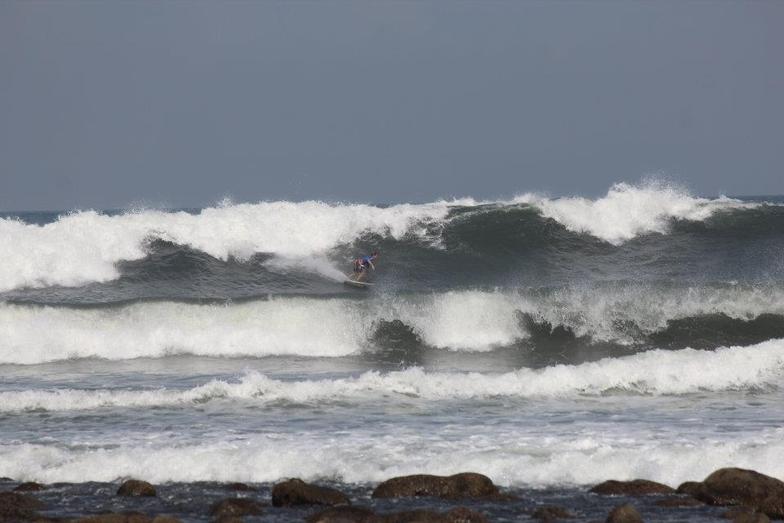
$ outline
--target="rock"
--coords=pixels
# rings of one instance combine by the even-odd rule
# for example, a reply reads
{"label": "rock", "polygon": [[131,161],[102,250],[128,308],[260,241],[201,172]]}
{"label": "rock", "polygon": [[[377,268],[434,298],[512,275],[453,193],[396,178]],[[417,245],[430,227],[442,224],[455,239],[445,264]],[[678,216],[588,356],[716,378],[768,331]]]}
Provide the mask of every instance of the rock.
{"label": "rock", "polygon": [[386,514],[382,516],[378,516],[370,521],[381,523],[452,523],[445,514],[430,510],[423,509],[412,510]]}
{"label": "rock", "polygon": [[565,509],[557,506],[544,506],[536,509],[531,516],[533,519],[537,519],[548,522],[555,521],[559,519],[569,519],[575,517]]}
{"label": "rock", "polygon": [[754,512],[756,513],[749,513],[741,515],[733,519],[731,523],[770,523],[771,521],[768,516],[762,513]]}
{"label": "rock", "polygon": [[604,523],[643,523],[642,517],[636,509],[630,504],[626,504],[615,507],[610,513]]}
{"label": "rock", "polygon": [[488,477],[475,473],[462,473],[451,476],[415,475],[392,478],[379,484],[373,492],[371,497],[378,498],[407,497],[422,496],[446,498],[450,499],[467,498],[477,498],[495,496],[499,495],[499,490]]}
{"label": "rock", "polygon": [[236,482],[225,485],[227,490],[236,491],[253,491],[256,489],[244,483]]}
{"label": "rock", "polygon": [[724,468],[711,473],[703,482],[704,492],[711,497],[714,504],[723,505],[730,505],[743,504],[749,506],[754,506],[773,494],[784,494],[784,483],[774,478],[750,470],[734,468]]}
{"label": "rock", "polygon": [[45,490],[46,487],[38,483],[34,482],[26,482],[19,485],[12,490],[18,492],[29,492]]}
{"label": "rock", "polygon": [[122,513],[108,513],[90,516],[86,516],[75,520],[75,523],[151,523],[151,518],[141,513],[135,512],[126,512]]}
{"label": "rock", "polygon": [[156,496],[156,489],[149,483],[144,481],[131,479],[122,483],[118,489],[117,495],[123,496],[144,497],[152,497]]}
{"label": "rock", "polygon": [[425,509],[421,509],[384,514],[376,514],[365,508],[345,506],[326,509],[307,518],[307,523],[488,523],[488,519],[482,514],[464,507],[457,507],[445,513],[441,513]]}
{"label": "rock", "polygon": [[215,523],[244,523],[244,521],[241,517],[237,516],[225,516],[214,519]]}
{"label": "rock", "polygon": [[712,473],[703,482],[704,490],[699,493],[705,496],[705,501],[715,505],[744,505],[755,509],[774,519],[784,519],[784,482],[772,477],[750,470],[735,468],[723,468]]}
{"label": "rock", "polygon": [[346,495],[335,489],[309,484],[299,479],[291,479],[274,485],[272,492],[272,504],[276,507],[285,507],[301,505],[349,505],[350,501]]}
{"label": "rock", "polygon": [[452,523],[488,523],[489,520],[482,514],[476,511],[463,507],[457,507],[445,513],[447,520]]}
{"label": "rock", "polygon": [[211,511],[211,515],[218,519],[229,517],[248,515],[258,515],[262,514],[263,505],[255,500],[244,498],[227,498],[213,505]]}
{"label": "rock", "polygon": [[672,508],[683,507],[688,507],[703,506],[704,503],[692,497],[675,497],[671,498],[667,498],[655,501],[656,506]]}
{"label": "rock", "polygon": [[382,515],[377,515],[369,519],[367,523],[489,523],[489,521],[483,514],[464,507],[457,507],[445,513],[424,509],[419,509],[386,514]]}
{"label": "rock", "polygon": [[705,490],[705,486],[700,482],[689,481],[681,484],[675,491],[680,494],[685,494],[690,496],[701,501],[706,502],[707,494]]}
{"label": "rock", "polygon": [[314,514],[306,519],[307,523],[488,523],[487,519],[483,514],[465,507],[458,507],[444,513],[423,509],[394,512],[387,514],[376,514],[368,508],[343,506],[330,508]]}
{"label": "rock", "polygon": [[0,495],[0,521],[20,521],[32,519],[37,517],[36,510],[43,507],[43,503],[31,496],[14,492],[2,492]]}
{"label": "rock", "polygon": [[757,512],[753,509],[748,507],[740,507],[728,511],[721,516],[732,521],[732,523],[770,523],[770,519],[764,514]]}
{"label": "rock", "polygon": [[326,509],[310,516],[306,519],[307,523],[371,523],[375,516],[374,512],[368,509],[360,507],[344,506],[339,506]]}
{"label": "rock", "polygon": [[175,517],[172,516],[162,515],[161,515],[154,517],[151,523],[182,523],[181,520]]}
{"label": "rock", "polygon": [[675,489],[663,484],[643,479],[636,479],[629,481],[620,481],[610,480],[597,485],[590,489],[590,492],[603,495],[614,495],[637,496],[656,494],[667,494],[674,493]]}

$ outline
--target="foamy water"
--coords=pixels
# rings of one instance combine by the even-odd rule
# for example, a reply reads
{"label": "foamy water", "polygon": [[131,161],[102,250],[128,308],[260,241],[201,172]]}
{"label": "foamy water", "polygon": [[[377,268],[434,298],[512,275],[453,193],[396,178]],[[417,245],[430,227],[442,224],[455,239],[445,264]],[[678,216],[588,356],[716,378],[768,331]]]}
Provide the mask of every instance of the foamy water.
{"label": "foamy water", "polygon": [[398,397],[402,400],[413,398],[435,401],[501,398],[574,397],[605,394],[610,392],[654,395],[753,390],[777,389],[784,385],[784,340],[774,340],[754,346],[722,348],[711,351],[682,350],[678,351],[654,350],[623,358],[615,358],[577,365],[559,365],[538,370],[524,369],[501,374],[429,372],[417,368],[385,373],[371,370],[355,377],[329,379],[277,380],[253,371],[236,382],[216,380],[185,390],[159,389],[155,390],[79,389],[33,390],[0,392],[0,412],[35,410],[85,410],[115,407],[132,408],[175,406],[183,408],[200,406],[209,401],[232,400],[247,400],[250,405],[284,402],[298,403],[355,402],[362,404]]}
{"label": "foamy water", "polygon": [[[661,184],[633,185],[620,183],[611,187],[606,196],[593,200],[582,198],[547,198],[533,194],[525,194],[510,201],[480,202],[470,199],[381,207],[353,204],[333,204],[321,202],[264,202],[253,204],[227,204],[204,209],[197,213],[139,210],[116,215],[107,215],[92,210],[67,213],[44,225],[27,224],[12,218],[0,218],[0,239],[9,246],[0,265],[0,292],[23,287],[76,286],[91,282],[106,282],[120,277],[117,262],[143,259],[147,254],[147,243],[152,240],[162,240],[189,247],[221,260],[231,258],[246,259],[256,253],[274,254],[282,259],[278,264],[313,264],[310,257],[327,253],[337,246],[350,243],[363,235],[375,234],[398,240],[410,235],[437,249],[440,239],[429,232],[429,227],[446,224],[451,208],[495,205],[506,206],[522,204],[532,205],[545,216],[576,232],[584,232],[616,245],[643,234],[667,233],[672,219],[702,221],[722,210],[752,208],[758,205],[728,198],[708,199],[694,197],[682,189]],[[335,268],[327,264],[318,264],[323,270],[336,277]]]}
{"label": "foamy water", "polygon": [[635,341],[626,327],[631,321],[638,332],[654,333],[667,327],[668,321],[717,314],[740,320],[751,320],[764,313],[784,315],[784,290],[780,287],[750,286],[727,286],[719,288],[663,289],[642,285],[615,288],[564,288],[543,294],[526,291],[454,291],[412,296],[384,296],[369,302],[339,298],[325,299],[281,297],[243,303],[216,304],[144,303],[105,308],[72,308],[0,304],[0,363],[32,364],[79,358],[101,358],[116,360],[184,354],[221,357],[292,355],[311,357],[342,357],[370,350],[372,339],[382,321],[400,321],[414,332],[425,346],[457,352],[487,352],[526,340],[531,336],[520,316],[521,312],[548,323],[568,327],[578,336],[626,344]]}
{"label": "foamy water", "polygon": [[[784,210],[780,197],[772,202],[698,197],[670,184],[615,184],[601,198],[550,198],[528,193],[508,201],[457,200],[385,206],[316,202],[227,203],[193,212],[167,211],[32,213],[0,217],[0,477],[47,482],[111,481],[131,476],[151,481],[276,481],[289,477],[363,485],[403,474],[475,471],[509,487],[583,487],[607,479],[645,478],[673,484],[703,478],[718,467],[740,466],[784,477],[784,234]],[[375,248],[382,251],[369,291],[343,286],[352,259]]]}
{"label": "foamy water", "polygon": [[578,197],[551,199],[529,194],[517,197],[514,201],[532,204],[540,208],[544,216],[554,219],[573,231],[584,232],[616,245],[640,235],[653,232],[663,234],[667,233],[672,219],[692,221],[703,221],[722,209],[754,208],[757,204],[745,203],[736,199],[723,197],[716,199],[695,198],[682,188],[654,182],[637,186],[625,183],[619,183],[612,186],[606,196],[594,200]]}
{"label": "foamy water", "polygon": [[[0,475],[45,482],[94,480],[109,481],[125,476],[142,477],[154,482],[215,480],[265,482],[295,476],[311,480],[333,479],[350,483],[377,482],[396,475],[419,473],[451,474],[471,469],[491,476],[499,485],[524,486],[587,485],[605,480],[643,477],[671,484],[701,478],[717,468],[734,464],[781,476],[782,430],[773,419],[759,416],[782,400],[780,393],[769,391],[752,406],[745,404],[743,386],[773,379],[768,368],[755,377],[755,369],[724,373],[725,386],[736,390],[721,392],[711,384],[712,400],[705,400],[706,390],[685,395],[629,396],[618,390],[608,396],[510,400],[503,395],[480,398],[458,391],[458,382],[448,376],[429,377],[413,370],[390,386],[377,376],[331,386],[322,381],[284,385],[273,379],[247,378],[231,390],[216,383],[165,398],[161,392],[96,394],[90,399],[71,395],[38,397],[39,405],[28,401],[29,408],[62,407],[88,413],[77,436],[70,434],[65,412],[38,422],[33,414],[4,415],[16,424],[8,436],[45,426],[61,444],[9,441],[0,444]],[[279,404],[270,403],[255,395],[265,388],[277,390]],[[727,368],[737,363],[727,354],[706,366]],[[459,385],[481,390],[488,382],[467,377]],[[313,401],[317,408],[296,407],[291,402]],[[510,385],[508,377],[492,384],[501,390]],[[373,381],[390,392],[378,393],[369,382]],[[28,400],[4,395],[3,402]],[[147,425],[153,420],[168,420],[161,425]],[[699,389],[699,383],[691,383],[689,390]],[[671,389],[683,392],[682,384]]]}
{"label": "foamy water", "polygon": [[242,259],[257,253],[270,253],[282,256],[303,258],[325,252],[339,244],[349,242],[362,233],[377,233],[399,238],[408,233],[418,234],[425,223],[445,218],[450,204],[443,202],[421,205],[404,205],[382,208],[365,205],[343,205],[318,202],[265,202],[256,204],[237,204],[205,209],[197,214],[144,210],[117,215],[107,215],[93,211],[75,212],[61,216],[55,222],[44,225],[27,224],[13,219],[0,219],[0,238],[13,247],[0,268],[0,291],[26,286],[35,287],[54,285],[76,286],[94,281],[107,281],[119,277],[116,262],[140,259],[147,255],[146,243],[151,240],[162,240],[196,249],[216,258],[224,260],[231,256]]}

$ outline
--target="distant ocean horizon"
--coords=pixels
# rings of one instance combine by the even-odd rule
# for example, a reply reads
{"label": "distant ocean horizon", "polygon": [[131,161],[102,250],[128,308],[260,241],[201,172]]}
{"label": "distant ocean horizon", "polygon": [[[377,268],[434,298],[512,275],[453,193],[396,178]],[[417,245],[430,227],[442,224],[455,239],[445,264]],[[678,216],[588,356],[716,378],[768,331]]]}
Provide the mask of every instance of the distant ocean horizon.
{"label": "distant ocean horizon", "polygon": [[[609,479],[645,478],[676,486],[725,466],[740,466],[784,478],[784,260],[784,196],[705,198],[664,183],[619,184],[599,198],[551,198],[531,193],[500,201],[462,199],[382,205],[279,201],[231,203],[197,209],[151,209],[0,213],[0,475],[20,481],[84,483],[138,477],[157,483],[240,481],[267,484],[293,477],[359,489],[398,474],[476,472],[511,490],[542,489],[552,497]],[[343,285],[356,257],[379,249],[372,291]],[[498,519],[515,518],[499,508]]]}

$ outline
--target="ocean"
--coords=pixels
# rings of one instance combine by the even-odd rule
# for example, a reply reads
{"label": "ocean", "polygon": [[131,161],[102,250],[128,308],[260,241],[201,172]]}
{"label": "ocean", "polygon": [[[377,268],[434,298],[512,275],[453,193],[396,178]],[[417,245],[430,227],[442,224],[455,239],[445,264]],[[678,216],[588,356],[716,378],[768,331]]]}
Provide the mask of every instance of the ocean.
{"label": "ocean", "polygon": [[[700,198],[672,185],[653,183],[616,185],[600,198],[553,198],[529,193],[503,201],[447,200],[421,204],[374,205],[318,202],[222,203],[201,209],[0,213],[0,473],[10,487],[24,480],[56,485],[42,499],[68,493],[69,504],[49,507],[50,514],[73,516],[118,506],[100,497],[123,478],[139,478],[157,484],[166,495],[144,503],[148,512],[174,514],[186,521],[202,521],[202,505],[220,497],[222,482],[247,482],[264,498],[274,482],[293,477],[340,488],[367,505],[372,485],[400,474],[478,472],[526,501],[514,507],[500,502],[473,505],[495,521],[517,521],[541,500],[565,505],[583,521],[602,519],[614,503],[586,492],[603,480],[644,478],[672,485],[703,478],[720,467],[739,466],[784,479],[784,197]],[[342,285],[354,257],[379,249],[371,291]],[[664,514],[641,502],[659,521],[713,521],[719,512],[693,508],[688,516]],[[308,512],[271,508],[265,521],[300,521]],[[414,501],[379,508],[417,507]]]}

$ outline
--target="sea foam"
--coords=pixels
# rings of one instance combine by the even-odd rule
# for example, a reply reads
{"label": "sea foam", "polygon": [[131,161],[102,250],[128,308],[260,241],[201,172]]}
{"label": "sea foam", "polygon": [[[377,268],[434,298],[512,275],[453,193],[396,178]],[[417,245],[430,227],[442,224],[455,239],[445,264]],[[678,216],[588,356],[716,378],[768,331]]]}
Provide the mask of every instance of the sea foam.
{"label": "sea foam", "polygon": [[719,210],[738,208],[750,208],[757,205],[725,197],[710,199],[693,197],[683,188],[658,182],[651,182],[638,185],[620,183],[613,185],[605,196],[594,200],[581,197],[571,197],[551,199],[533,194],[519,195],[514,201],[537,206],[544,216],[557,221],[572,231],[586,233],[616,245],[642,234],[668,232],[671,220],[676,219],[695,221],[703,221]]}
{"label": "sea foam", "polygon": [[494,425],[486,431],[482,426],[445,428],[423,432],[409,428],[391,426],[386,433],[359,431],[340,437],[320,431],[295,434],[257,435],[241,439],[227,439],[169,446],[154,441],[84,442],[73,446],[30,443],[0,443],[0,475],[45,483],[93,481],[112,481],[124,477],[142,477],[154,483],[173,481],[219,481],[272,482],[293,476],[309,480],[338,480],[350,483],[380,482],[395,476],[426,472],[447,475],[469,470],[486,474],[501,486],[527,486],[591,485],[608,479],[629,480],[640,477],[675,485],[688,480],[700,480],[719,467],[734,466],[753,469],[777,477],[784,477],[784,469],[780,457],[784,453],[783,430],[764,430],[752,435],[743,433],[716,438],[684,437],[674,442],[640,434],[633,438],[626,432],[617,433],[606,425],[601,433],[583,429],[578,433],[524,433],[517,428]]}
{"label": "sea foam", "polygon": [[278,380],[252,371],[237,382],[215,380],[187,390],[160,389],[156,390],[85,390],[73,389],[8,391],[0,392],[0,412],[39,410],[63,411],[120,407],[127,408],[162,407],[191,408],[209,401],[245,401],[261,404],[283,401],[291,403],[358,402],[383,402],[395,397],[428,401],[466,400],[497,398],[522,398],[565,397],[624,393],[654,395],[779,388],[784,379],[784,340],[771,340],[754,346],[720,348],[713,351],[681,350],[677,351],[653,350],[621,358],[610,358],[578,365],[558,365],[540,369],[521,369],[503,374],[442,372],[427,372],[420,368],[384,373],[370,370],[356,377],[300,380]]}
{"label": "sea foam", "polygon": [[223,260],[231,256],[242,260],[256,253],[302,258],[323,253],[340,244],[349,243],[364,233],[375,233],[399,239],[408,234],[424,234],[423,227],[427,222],[445,219],[450,206],[446,202],[418,205],[403,204],[384,208],[366,205],[330,204],[312,201],[299,203],[287,202],[270,202],[229,205],[205,209],[196,214],[147,210],[112,216],[92,211],[77,212],[61,216],[54,222],[43,225],[28,224],[12,219],[0,219],[0,236],[3,240],[4,258],[0,268],[0,291],[23,287],[76,286],[91,282],[105,282],[119,277],[116,262],[141,259],[147,255],[146,245],[150,240],[159,239],[187,246]]}
{"label": "sea foam", "polygon": [[544,293],[470,290],[407,296],[380,296],[373,300],[329,299],[283,297],[233,304],[207,304],[147,302],[115,307],[85,309],[0,303],[0,363],[33,364],[77,358],[101,358],[115,360],[188,354],[217,357],[291,355],[318,357],[340,357],[372,350],[372,338],[382,321],[401,320],[426,346],[446,350],[479,352],[512,345],[531,336],[521,319],[522,312],[537,320],[568,328],[577,336],[589,336],[594,340],[631,344],[635,337],[625,326],[632,322],[637,332],[650,333],[666,328],[670,320],[709,314],[721,314],[746,321],[765,313],[784,315],[784,290],[774,286],[743,286],[679,288],[664,289],[642,285],[601,287],[567,288]]}
{"label": "sea foam", "polygon": [[117,308],[95,309],[80,309],[49,307],[34,307],[0,304],[0,363],[14,363],[29,364],[77,358],[100,358],[116,360],[144,357],[161,357],[184,353],[205,356],[261,356],[274,355],[343,356],[360,351],[362,342],[367,339],[369,325],[347,320],[347,316],[354,307],[350,301],[291,298],[267,300],[235,305],[199,305],[175,303],[143,303]]}
{"label": "sea foam", "polygon": [[93,211],[72,212],[44,225],[28,224],[13,218],[0,219],[0,243],[3,248],[3,261],[0,265],[0,292],[26,287],[77,286],[92,282],[107,282],[120,277],[118,262],[143,259],[148,254],[147,245],[152,240],[159,239],[190,247],[222,260],[233,257],[242,261],[256,253],[265,253],[280,258],[279,264],[305,267],[337,279],[336,269],[301,261],[313,256],[323,256],[337,246],[349,244],[368,232],[399,240],[410,235],[435,248],[440,248],[440,237],[429,237],[449,222],[450,209],[457,207],[499,206],[527,204],[534,206],[545,216],[576,232],[587,233],[613,244],[619,244],[641,234],[666,233],[672,219],[705,220],[719,210],[752,207],[756,205],[726,198],[713,199],[695,198],[683,190],[662,184],[633,185],[621,183],[613,186],[604,197],[594,200],[583,198],[547,198],[527,193],[511,201],[478,202],[470,198],[421,204],[403,204],[384,207],[361,204],[333,204],[315,201],[297,202],[264,202],[252,204],[228,204],[204,209],[197,213],[140,210],[117,215],[109,215]]}

